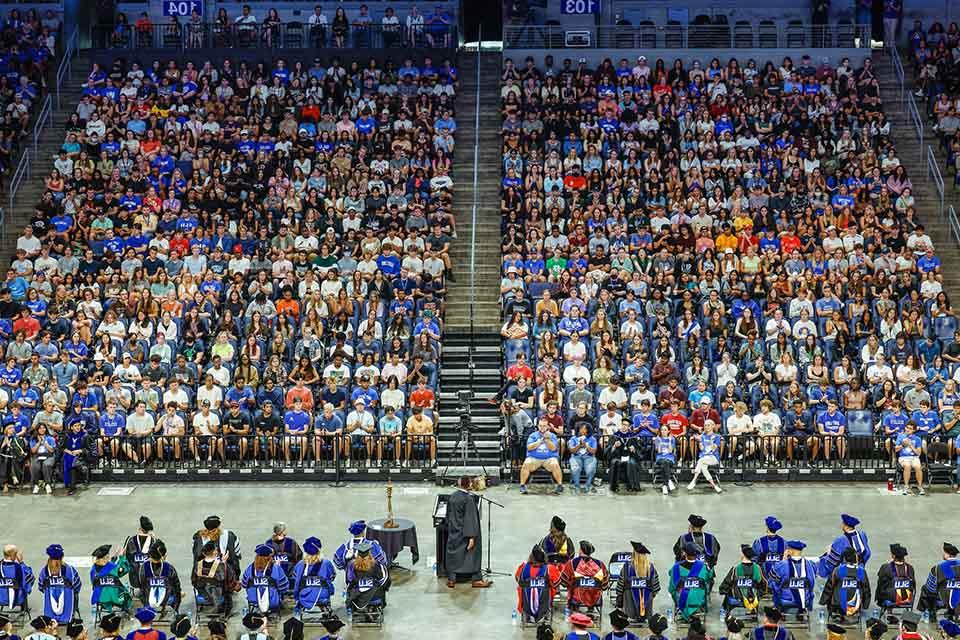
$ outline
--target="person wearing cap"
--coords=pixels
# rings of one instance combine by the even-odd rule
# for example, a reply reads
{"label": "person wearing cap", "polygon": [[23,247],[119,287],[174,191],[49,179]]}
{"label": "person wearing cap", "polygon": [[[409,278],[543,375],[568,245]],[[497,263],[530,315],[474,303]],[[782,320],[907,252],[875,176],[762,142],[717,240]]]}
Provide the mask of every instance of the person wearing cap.
{"label": "person wearing cap", "polygon": [[814,591],[817,576],[815,563],[805,558],[802,551],[807,545],[799,540],[789,540],[786,544],[786,554],[785,558],[773,566],[768,577],[768,582],[773,598],[774,605],[782,612],[792,611],[803,617],[814,608]]}
{"label": "person wearing cap", "polygon": [[609,613],[609,620],[612,631],[603,636],[603,640],[640,640],[638,636],[632,632],[628,630],[630,621],[626,613],[617,608]]}
{"label": "person wearing cap", "polygon": [[347,565],[345,575],[347,591],[347,607],[354,612],[354,621],[358,615],[369,614],[371,609],[376,609],[386,605],[386,592],[389,586],[389,576],[387,567],[376,559],[373,554],[373,544],[369,541],[364,541],[355,546],[355,554]]}
{"label": "person wearing cap", "polygon": [[484,579],[482,568],[482,552],[483,546],[482,533],[478,510],[478,497],[469,492],[473,478],[469,476],[461,476],[458,480],[457,490],[450,495],[447,506],[447,529],[448,533],[445,547],[444,562],[441,575],[446,574],[448,588],[454,588],[459,580],[470,580],[472,588],[488,588],[492,583]]}
{"label": "person wearing cap", "polygon": [[593,625],[593,621],[591,617],[581,612],[574,612],[569,616],[568,620],[571,626],[571,631],[564,636],[564,640],[600,640],[599,636],[595,633],[589,630]]}
{"label": "person wearing cap", "polygon": [[168,608],[178,612],[183,596],[179,574],[171,563],[167,562],[167,551],[165,543],[161,540],[156,540],[149,548],[149,559],[139,567],[138,574],[139,596],[141,602],[161,614]]}
{"label": "person wearing cap", "polygon": [[388,560],[379,542],[365,538],[366,524],[362,519],[351,523],[348,528],[351,538],[339,546],[334,555],[333,560],[336,567],[341,570],[345,570],[350,560],[355,556],[357,547],[364,542],[369,542],[372,546],[372,554],[378,563],[383,564],[385,567],[390,566]]}
{"label": "person wearing cap", "polygon": [[319,538],[310,535],[303,543],[303,555],[294,568],[292,582],[292,593],[297,611],[307,612],[319,609],[327,610],[330,606],[331,598],[336,594],[336,570],[332,562],[321,555],[322,544]]}
{"label": "person wearing cap", "polygon": [[272,640],[266,630],[268,620],[266,614],[256,611],[250,611],[242,618],[242,624],[246,631],[239,636],[239,640]]}
{"label": "person wearing cap", "polygon": [[864,567],[861,563],[857,553],[851,546],[843,551],[841,564],[835,568],[826,581],[820,599],[820,604],[827,607],[831,620],[843,624],[850,618],[856,619],[861,613],[869,608],[872,593],[870,582]]}
{"label": "person wearing cap", "polygon": [[913,609],[917,587],[914,567],[906,561],[907,549],[899,543],[890,544],[891,560],[880,567],[876,586],[876,602],[878,606],[886,610],[896,608],[905,608]]}
{"label": "person wearing cap", "polygon": [[938,626],[940,633],[941,639],[944,640],[952,639],[960,637],[960,625],[956,621],[945,618],[938,621]]}
{"label": "person wearing cap", "polygon": [[777,608],[773,606],[764,606],[762,612],[763,614],[761,624],[754,629],[750,637],[756,640],[794,640],[794,634],[782,625],[784,614]]}
{"label": "person wearing cap", "polygon": [[321,620],[321,624],[326,632],[327,633],[316,640],[340,640],[340,632],[346,625],[340,618],[335,615],[332,615]]}
{"label": "person wearing cap", "polygon": [[622,567],[615,588],[615,606],[619,609],[624,611],[631,622],[642,622],[648,619],[654,612],[654,600],[661,589],[659,574],[650,559],[650,551],[641,541],[631,541],[632,552],[629,559]]}
{"label": "person wearing cap", "polygon": [[134,615],[140,626],[126,635],[125,640],[166,640],[167,636],[163,631],[153,628],[153,623],[157,615],[155,611],[146,607],[138,609]]}
{"label": "person wearing cap", "polygon": [[20,636],[14,634],[13,625],[8,615],[4,613],[0,613],[0,640],[20,640]]}
{"label": "person wearing cap", "polygon": [[241,579],[241,587],[245,589],[248,607],[252,610],[265,614],[278,611],[289,588],[289,580],[280,566],[274,562],[272,545],[261,544],[256,546],[254,559],[244,572]]}
{"label": "person wearing cap", "polygon": [[740,546],[741,556],[740,562],[730,569],[722,581],[718,589],[719,594],[723,596],[721,608],[728,611],[735,609],[744,609],[751,614],[756,613],[759,607],[759,601],[766,593],[768,588],[760,567],[755,561],[757,555],[752,546],[744,544]]}
{"label": "person wearing cap", "polygon": [[30,625],[35,631],[26,636],[25,640],[58,640],[57,635],[56,636],[59,623],[57,619],[47,615],[42,615],[34,618],[30,621]]}
{"label": "person wearing cap", "polygon": [[960,574],[960,561],[958,548],[950,542],[944,542],[942,546],[942,559],[931,568],[920,594],[917,609],[922,612],[929,612],[931,619],[936,619],[940,609],[946,609],[947,616],[954,619],[960,619],[960,583],[957,578]]}
{"label": "person wearing cap", "polygon": [[900,626],[898,635],[895,636],[895,640],[928,640],[927,636],[918,631],[918,627],[921,617],[912,611],[907,611],[902,614],[900,618]]}
{"label": "person wearing cap", "polygon": [[190,616],[186,614],[177,614],[172,621],[170,625],[171,636],[176,640],[198,640],[196,636],[196,632],[193,626],[193,622]]}
{"label": "person wearing cap", "polygon": [[195,561],[200,560],[205,554],[204,547],[207,542],[213,542],[219,559],[229,565],[233,572],[233,576],[239,577],[240,573],[241,547],[237,535],[231,530],[222,527],[221,517],[215,515],[211,515],[203,520],[203,527],[195,532],[193,536],[193,556]]}
{"label": "person wearing cap", "polygon": [[123,617],[118,613],[111,612],[106,614],[101,617],[98,625],[101,631],[100,640],[120,640],[119,631],[120,627],[123,621]]}
{"label": "person wearing cap", "polygon": [[765,579],[769,579],[772,568],[785,557],[786,541],[778,532],[782,529],[782,524],[774,515],[768,515],[764,521],[766,531],[764,535],[754,541],[752,547],[756,554],[755,560],[761,567]]}
{"label": "person wearing cap", "polygon": [[561,571],[559,566],[547,562],[547,555],[541,545],[537,544],[532,549],[527,560],[519,565],[514,573],[517,586],[517,611],[524,619],[525,623],[535,624],[544,620],[550,615],[553,600],[556,596],[561,580]]}
{"label": "person wearing cap", "polygon": [[216,542],[211,540],[204,543],[200,549],[199,556],[194,562],[191,574],[191,583],[195,591],[197,608],[211,607],[217,613],[228,617],[232,609],[232,594],[237,585],[238,577],[229,564],[221,558],[220,551]]}
{"label": "person wearing cap", "polygon": [[818,568],[819,576],[825,578],[830,577],[836,567],[840,564],[843,552],[850,547],[856,552],[857,562],[865,567],[870,558],[871,552],[867,535],[856,527],[861,523],[859,519],[849,514],[843,513],[841,517],[841,535],[836,538],[828,549],[819,559]]}
{"label": "person wearing cap", "polygon": [[74,567],[64,562],[64,548],[58,544],[51,544],[46,548],[47,562],[38,574],[37,588],[43,594],[44,610],[44,615],[53,618],[57,623],[66,624],[79,614],[80,603],[79,598],[82,587],[80,574]]}
{"label": "person wearing cap", "polygon": [[707,597],[712,587],[714,579],[714,572],[707,562],[699,558],[703,553],[703,549],[692,542],[685,542],[681,550],[680,558],[672,567],[669,574],[669,592],[672,596],[677,616],[684,622],[690,622],[699,613],[704,611],[707,605]]}
{"label": "person wearing cap", "polygon": [[29,596],[32,591],[35,581],[34,573],[31,567],[24,562],[21,551],[14,544],[5,544],[3,548],[3,554],[0,560],[0,608],[8,612],[25,609]]}
{"label": "person wearing cap", "polygon": [[883,637],[889,629],[888,625],[881,620],[874,618],[869,618],[864,624],[866,632],[865,635],[865,640],[882,640]]}
{"label": "person wearing cap", "polygon": [[592,558],[595,548],[588,540],[580,540],[579,545],[579,554],[566,562],[561,569],[561,584],[568,590],[568,608],[574,611],[594,611],[602,602],[603,593],[607,588],[610,576],[606,566],[601,560]]}
{"label": "person wearing cap", "polygon": [[273,535],[264,543],[273,549],[273,560],[275,564],[279,565],[288,578],[292,578],[295,565],[299,562],[302,556],[302,550],[296,540],[288,536],[286,523],[282,522],[278,522],[273,525]]}
{"label": "person wearing cap", "polygon": [[150,559],[150,552],[154,545],[160,541],[153,532],[154,528],[152,520],[147,515],[140,515],[137,532],[125,540],[123,547],[123,551],[129,570],[129,581],[131,589],[137,593],[140,587],[139,580],[140,569]]}
{"label": "person wearing cap", "polygon": [[90,579],[92,588],[91,597],[91,604],[99,609],[110,611],[117,609],[127,611],[132,603],[132,597],[122,580],[129,572],[129,567],[125,555],[120,555],[114,552],[110,545],[101,545],[92,551],[93,563],[90,570]]}
{"label": "person wearing cap", "polygon": [[680,561],[684,556],[686,546],[691,545],[698,549],[697,559],[706,562],[711,570],[716,566],[721,548],[720,544],[714,535],[703,530],[707,522],[702,516],[691,513],[688,517],[688,531],[678,537],[673,548],[676,561]]}

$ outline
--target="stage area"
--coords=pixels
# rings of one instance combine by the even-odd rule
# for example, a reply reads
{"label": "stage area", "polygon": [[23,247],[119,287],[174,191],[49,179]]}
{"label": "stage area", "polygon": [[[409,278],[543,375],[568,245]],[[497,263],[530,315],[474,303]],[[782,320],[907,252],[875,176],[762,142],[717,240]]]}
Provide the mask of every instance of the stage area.
{"label": "stage area", "polygon": [[[763,532],[763,517],[773,513],[784,523],[783,537],[805,539],[810,555],[819,555],[838,533],[841,510],[859,516],[875,554],[867,569],[873,584],[880,564],[888,559],[888,544],[898,541],[907,547],[921,583],[946,539],[960,545],[956,514],[960,496],[935,489],[928,497],[891,496],[878,484],[819,485],[815,484],[756,485],[748,489],[729,486],[724,494],[679,492],[676,497],[664,497],[650,490],[641,495],[541,496],[539,486],[523,497],[514,486],[491,488],[485,494],[506,506],[493,514],[492,551],[492,568],[512,577],[495,576],[492,590],[474,590],[463,584],[452,591],[433,576],[434,534],[431,517],[436,493],[451,491],[426,483],[396,485],[394,492],[395,514],[416,522],[421,559],[412,572],[395,571],[384,630],[350,630],[349,638],[421,639],[534,637],[534,632],[511,628],[511,611],[516,597],[512,573],[536,541],[546,534],[551,516],[559,513],[568,523],[567,532],[573,540],[590,539],[604,561],[612,552],[629,548],[629,539],[643,540],[652,551],[654,563],[664,578],[673,561],[671,549],[692,511],[704,516],[723,547],[718,568],[723,573],[738,559],[739,543],[752,541]],[[220,514],[225,527],[237,532],[242,546],[244,568],[253,556],[253,546],[269,538],[274,521],[288,522],[290,535],[299,541],[312,534],[321,538],[328,558],[348,535],[346,528],[351,520],[380,518],[387,515],[383,485],[356,484],[334,489],[325,484],[214,484],[140,485],[129,495],[99,495],[97,486],[73,498],[19,495],[0,500],[0,542],[20,545],[29,564],[38,572],[44,560],[43,549],[52,542],[62,543],[68,557],[82,556],[88,564],[90,552],[99,544],[120,544],[136,530],[139,514],[149,514],[169,550],[169,556],[189,589],[191,537],[208,514]],[[83,568],[83,602],[90,603],[89,564]],[[669,605],[666,585],[655,603],[659,612]],[[707,626],[712,633],[722,628],[715,608]],[[36,613],[43,606],[36,591],[30,601]],[[231,639],[239,628],[239,613],[231,619]],[[320,628],[308,629],[307,640],[324,635]],[[397,560],[409,568],[410,553],[405,550]],[[279,628],[271,628],[274,638],[283,637]],[[90,617],[89,603],[83,609],[87,623]]]}

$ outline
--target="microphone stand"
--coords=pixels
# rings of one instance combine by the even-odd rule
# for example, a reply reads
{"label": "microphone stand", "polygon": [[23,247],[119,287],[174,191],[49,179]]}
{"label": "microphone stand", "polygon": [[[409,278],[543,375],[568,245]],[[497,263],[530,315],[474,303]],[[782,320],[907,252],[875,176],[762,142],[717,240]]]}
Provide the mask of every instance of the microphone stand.
{"label": "microphone stand", "polygon": [[491,533],[491,505],[504,509],[504,505],[489,498],[483,495],[477,494],[472,494],[477,497],[480,503],[480,507],[482,510],[484,501],[489,504],[486,508],[486,536],[487,540],[486,559],[486,566],[482,571],[485,577],[493,575],[510,577],[512,574],[508,573],[492,571],[491,566],[492,538]]}

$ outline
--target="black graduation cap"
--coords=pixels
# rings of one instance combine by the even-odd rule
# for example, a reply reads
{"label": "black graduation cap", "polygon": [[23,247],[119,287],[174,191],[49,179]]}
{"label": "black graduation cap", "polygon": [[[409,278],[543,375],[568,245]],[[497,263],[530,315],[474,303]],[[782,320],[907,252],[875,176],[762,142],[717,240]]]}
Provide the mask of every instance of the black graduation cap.
{"label": "black graduation cap", "polygon": [[906,630],[911,631],[916,631],[920,618],[917,614],[911,611],[908,611],[902,614],[900,622],[902,627]]}
{"label": "black graduation cap", "polygon": [[106,557],[110,554],[111,546],[107,544],[108,545],[102,545],[94,549],[91,554],[94,558],[99,559]]}
{"label": "black graduation cap", "polygon": [[122,621],[122,617],[116,613],[110,613],[101,617],[99,624],[100,629],[108,633],[114,633],[118,631]]}
{"label": "black graduation cap", "polygon": [[866,621],[865,625],[868,635],[871,640],[879,640],[889,629],[888,625],[882,621],[875,618],[871,618]]}
{"label": "black graduation cap", "polygon": [[581,540],[579,543],[579,548],[581,552],[585,555],[589,556],[593,554],[595,550],[594,545],[587,540]]}
{"label": "black graduation cap", "polygon": [[725,620],[726,627],[729,633],[739,633],[743,630],[744,626],[742,622],[734,616],[730,615]]}
{"label": "black graduation cap", "polygon": [[53,619],[49,616],[44,615],[40,615],[31,620],[30,624],[35,630],[41,631],[47,628],[53,624]]}
{"label": "black graduation cap", "polygon": [[161,541],[157,541],[151,548],[149,552],[150,558],[156,561],[160,561],[167,554],[167,549],[165,543]]}
{"label": "black graduation cap", "polygon": [[669,627],[668,622],[666,617],[661,614],[654,614],[649,618],[648,626],[651,632],[655,635],[660,635]]}
{"label": "black graduation cap", "polygon": [[149,532],[154,530],[154,526],[150,518],[145,515],[141,515],[139,519],[139,526],[142,531]]}
{"label": "black graduation cap", "polygon": [[741,552],[744,557],[751,560],[756,556],[756,553],[752,546],[743,543],[740,547]]}
{"label": "black graduation cap", "polygon": [[546,554],[542,547],[537,543],[532,549],[530,554],[531,558],[534,562],[542,564],[546,563]]}
{"label": "black graduation cap", "polygon": [[625,629],[629,624],[629,620],[626,614],[621,609],[614,609],[609,616],[611,626],[616,629]]}
{"label": "black graduation cap", "polygon": [[77,619],[73,619],[66,627],[66,635],[71,638],[76,638],[80,636],[84,631],[84,627],[83,622]]}
{"label": "black graduation cap", "polygon": [[185,614],[180,614],[175,617],[170,626],[171,633],[178,638],[185,638],[190,632],[192,628],[192,622],[189,616]]}
{"label": "black graduation cap", "polygon": [[262,627],[266,619],[260,612],[250,612],[245,615],[242,620],[242,623],[245,628],[252,630],[257,630]]}
{"label": "black graduation cap", "polygon": [[838,624],[832,623],[827,625],[828,637],[834,637],[838,636],[842,638],[846,636],[846,628]]}
{"label": "black graduation cap", "polygon": [[537,640],[554,640],[554,632],[551,626],[547,622],[542,622],[537,629]]}
{"label": "black graduation cap", "polygon": [[202,546],[201,550],[202,554],[206,555],[217,550],[218,547],[216,543],[212,541],[208,541]]}
{"label": "black graduation cap", "polygon": [[706,634],[706,629],[702,621],[699,616],[694,616],[690,619],[689,624],[687,638],[703,638]]}
{"label": "black graduation cap", "polygon": [[708,521],[701,516],[696,514],[689,514],[688,521],[691,526],[698,528],[705,526]]}
{"label": "black graduation cap", "polygon": [[954,556],[959,554],[960,552],[956,546],[948,542],[943,542],[943,551],[949,555]]}
{"label": "black graduation cap", "polygon": [[204,527],[208,530],[212,530],[217,528],[221,525],[221,520],[219,516],[215,515],[212,515],[203,520]]}
{"label": "black graduation cap", "polygon": [[683,551],[684,555],[695,556],[700,555],[700,550],[695,544],[688,542],[683,547]]}
{"label": "black graduation cap", "polygon": [[783,617],[781,612],[778,608],[771,606],[765,606],[763,610],[765,617],[772,622],[779,622]]}
{"label": "black graduation cap", "polygon": [[345,624],[338,616],[334,616],[329,618],[322,620],[322,625],[327,632],[331,634],[335,634],[346,625]]}
{"label": "black graduation cap", "polygon": [[283,636],[284,640],[303,640],[303,624],[301,620],[295,617],[291,617],[284,622],[283,627]]}
{"label": "black graduation cap", "polygon": [[894,543],[890,545],[890,551],[892,556],[897,559],[903,559],[908,553],[907,549],[899,543]]}
{"label": "black graduation cap", "polygon": [[631,541],[630,543],[633,549],[633,551],[639,554],[649,554],[650,552],[648,548],[642,542],[636,541]]}
{"label": "black graduation cap", "polygon": [[220,619],[212,619],[207,622],[207,627],[211,635],[226,636],[226,625],[224,621]]}
{"label": "black graduation cap", "polygon": [[563,519],[556,515],[554,515],[551,520],[551,528],[561,532],[564,532],[566,528],[566,523]]}

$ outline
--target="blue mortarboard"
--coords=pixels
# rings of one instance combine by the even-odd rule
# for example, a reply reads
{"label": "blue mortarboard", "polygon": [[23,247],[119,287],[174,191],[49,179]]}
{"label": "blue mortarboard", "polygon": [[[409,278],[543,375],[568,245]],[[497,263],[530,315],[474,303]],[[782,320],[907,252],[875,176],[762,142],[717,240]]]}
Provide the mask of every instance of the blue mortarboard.
{"label": "blue mortarboard", "polygon": [[765,518],[765,524],[768,530],[775,532],[779,531],[782,527],[782,523],[774,516],[770,515]]}
{"label": "blue mortarboard", "polygon": [[851,515],[843,513],[845,514],[841,514],[841,519],[844,525],[851,527],[856,527],[860,523],[859,519]]}
{"label": "blue mortarboard", "polygon": [[261,556],[269,556],[273,554],[273,550],[271,546],[264,544],[260,544],[255,547],[255,551],[256,555]]}
{"label": "blue mortarboard", "polygon": [[695,544],[687,542],[683,547],[684,554],[696,555],[700,555],[701,551]]}
{"label": "blue mortarboard", "polygon": [[806,546],[805,542],[798,540],[791,540],[786,543],[788,548],[798,550],[803,550]]}
{"label": "blue mortarboard", "polygon": [[152,609],[148,608],[138,608],[134,616],[140,623],[146,624],[152,622],[156,617],[156,613]]}
{"label": "blue mortarboard", "polygon": [[50,559],[62,559],[64,556],[64,551],[63,547],[59,544],[51,544],[46,549],[46,553]]}
{"label": "blue mortarboard", "polygon": [[939,621],[939,626],[943,633],[949,637],[954,638],[960,636],[960,624],[948,619],[944,618]]}
{"label": "blue mortarboard", "polygon": [[364,520],[360,520],[352,523],[349,527],[349,532],[353,535],[359,535],[363,533],[366,528],[366,524]]}
{"label": "blue mortarboard", "polygon": [[311,536],[306,539],[303,544],[303,551],[309,555],[315,555],[321,551],[322,545],[321,540],[315,537]]}

